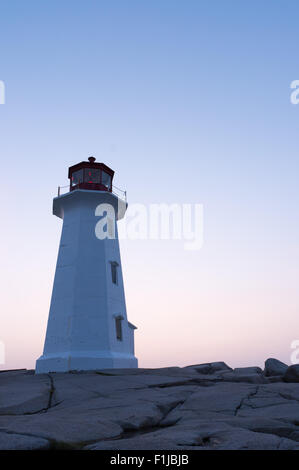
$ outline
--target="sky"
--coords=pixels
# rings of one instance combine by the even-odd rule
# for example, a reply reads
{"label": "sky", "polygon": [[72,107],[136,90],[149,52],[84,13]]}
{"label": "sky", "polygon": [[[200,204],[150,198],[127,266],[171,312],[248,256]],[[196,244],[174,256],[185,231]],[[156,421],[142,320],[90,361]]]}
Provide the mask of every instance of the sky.
{"label": "sky", "polygon": [[203,204],[203,243],[201,250],[187,251],[182,240],[120,240],[128,319],[139,328],[135,331],[135,345],[140,367],[182,366],[215,361],[225,361],[232,366],[262,365],[267,357],[276,357],[290,365],[291,343],[299,338],[298,239],[299,234],[298,199],[298,153],[299,107],[290,102],[290,82],[299,79],[298,34],[298,0],[150,0],[50,0],[2,0],[0,6],[0,79],[5,85],[5,104],[0,104],[1,214],[1,257],[0,340],[5,347],[5,362],[0,368],[34,368],[36,359],[42,354],[62,222],[52,214],[52,199],[57,195],[57,185],[67,185],[67,167],[93,156],[115,170],[115,185],[127,190],[129,204]]}

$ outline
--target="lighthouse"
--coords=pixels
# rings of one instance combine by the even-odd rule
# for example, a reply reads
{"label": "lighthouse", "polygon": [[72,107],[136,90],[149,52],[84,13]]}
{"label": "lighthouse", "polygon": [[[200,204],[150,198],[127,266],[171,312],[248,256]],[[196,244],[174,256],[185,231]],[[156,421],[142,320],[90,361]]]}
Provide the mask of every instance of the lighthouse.
{"label": "lighthouse", "polygon": [[70,180],[69,192],[53,198],[53,214],[62,219],[63,223],[51,301],[43,354],[36,362],[36,373],[60,372],[114,368],[134,368],[139,366],[134,353],[134,332],[136,328],[127,318],[117,225],[117,221],[124,217],[127,206],[126,199],[116,194],[113,185],[114,171],[103,163],[96,162],[94,157],[70,167],[67,174]]}

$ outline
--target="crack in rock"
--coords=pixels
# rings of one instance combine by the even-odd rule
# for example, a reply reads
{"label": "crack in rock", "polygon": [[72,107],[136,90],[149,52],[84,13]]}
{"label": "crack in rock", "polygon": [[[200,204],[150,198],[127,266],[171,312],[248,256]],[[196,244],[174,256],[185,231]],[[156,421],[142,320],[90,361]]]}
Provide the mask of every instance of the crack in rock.
{"label": "crack in rock", "polygon": [[52,409],[52,404],[54,396],[55,391],[54,380],[51,374],[47,374],[50,380],[50,384],[49,397],[47,406],[44,412],[47,412],[51,407]]}
{"label": "crack in rock", "polygon": [[[105,441],[112,441],[110,440],[116,441],[126,439],[130,439],[140,435],[153,433],[157,431],[162,429],[171,427],[176,424],[178,420],[176,422],[169,424],[161,424],[164,419],[175,409],[183,404],[187,400],[185,399],[177,402],[172,405],[168,406],[167,412],[164,409],[165,405],[156,405],[159,410],[162,414],[162,416],[159,421],[156,425],[146,426],[142,426],[137,429],[130,429],[126,430],[124,427],[123,433],[113,438],[102,439],[100,442]],[[99,442],[98,440],[95,442]]]}
{"label": "crack in rock", "polygon": [[187,386],[190,385],[194,385],[206,387],[210,387],[216,384],[216,383],[223,382],[223,379],[217,379],[213,380],[205,379],[198,379],[194,378],[187,381],[179,381],[170,383],[160,384],[151,384],[146,387],[147,388],[169,388],[183,385]]}
{"label": "crack in rock", "polygon": [[242,407],[245,400],[249,400],[258,393],[259,387],[258,385],[255,390],[251,392],[241,399],[241,400],[238,406],[236,407],[235,411],[234,416],[237,416],[238,413]]}

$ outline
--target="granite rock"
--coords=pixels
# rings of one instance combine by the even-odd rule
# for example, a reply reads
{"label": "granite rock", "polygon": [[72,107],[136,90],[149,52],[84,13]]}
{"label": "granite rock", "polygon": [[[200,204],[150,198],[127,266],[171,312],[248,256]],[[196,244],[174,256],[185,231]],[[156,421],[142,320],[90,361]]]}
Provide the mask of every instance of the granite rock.
{"label": "granite rock", "polygon": [[283,376],[286,372],[288,368],[288,366],[284,363],[274,358],[270,358],[265,361],[265,365],[264,374],[267,377],[279,376]]}
{"label": "granite rock", "polygon": [[295,364],[288,367],[283,376],[284,381],[286,382],[295,383],[299,383],[299,364]]}
{"label": "granite rock", "polygon": [[178,449],[210,450],[235,449],[299,449],[299,366],[290,366],[283,375],[272,375],[277,364],[266,361],[267,374],[257,367],[232,369],[223,362],[193,365],[186,367],[171,367],[156,369],[117,369],[81,372],[34,375],[33,371],[8,371],[0,373],[0,449],[163,449],[167,450]]}

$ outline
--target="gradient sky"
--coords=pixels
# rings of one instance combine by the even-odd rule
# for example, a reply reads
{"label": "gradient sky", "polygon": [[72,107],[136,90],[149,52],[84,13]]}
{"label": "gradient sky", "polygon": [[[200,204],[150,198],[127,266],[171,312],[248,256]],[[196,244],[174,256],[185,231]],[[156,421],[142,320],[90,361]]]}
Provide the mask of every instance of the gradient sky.
{"label": "gradient sky", "polygon": [[181,241],[120,241],[129,321],[139,326],[135,333],[136,353],[141,367],[184,365],[222,360],[233,366],[262,365],[265,358],[274,356],[290,364],[291,342],[299,337],[299,299],[298,278],[299,254],[298,179],[299,107],[290,103],[290,82],[299,78],[298,35],[298,0],[108,0],[26,0],[2,0],[0,7],[0,78],[6,85],[6,105],[0,105],[1,207],[1,303],[0,338],[6,345],[6,362],[1,368],[32,368],[42,352],[62,221],[51,214],[52,204],[58,185],[67,184],[67,167],[93,155],[116,170],[115,184],[127,190],[129,203],[202,203],[204,208],[204,245],[200,251],[185,251]]}

